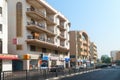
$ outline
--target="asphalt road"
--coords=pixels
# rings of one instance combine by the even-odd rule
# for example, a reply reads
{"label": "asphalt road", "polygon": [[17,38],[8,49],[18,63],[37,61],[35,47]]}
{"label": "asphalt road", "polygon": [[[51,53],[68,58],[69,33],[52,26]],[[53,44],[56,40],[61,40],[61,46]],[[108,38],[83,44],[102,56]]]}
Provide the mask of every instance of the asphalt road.
{"label": "asphalt road", "polygon": [[61,79],[58,80],[120,80],[120,69],[114,68],[107,68],[105,69],[104,69],[97,71],[87,73],[81,74],[74,76]]}

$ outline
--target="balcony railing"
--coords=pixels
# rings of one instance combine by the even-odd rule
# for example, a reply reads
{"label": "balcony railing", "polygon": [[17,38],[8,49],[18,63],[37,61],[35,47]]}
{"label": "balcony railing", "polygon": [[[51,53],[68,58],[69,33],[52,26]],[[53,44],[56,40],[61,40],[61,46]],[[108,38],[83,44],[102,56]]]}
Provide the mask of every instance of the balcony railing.
{"label": "balcony railing", "polygon": [[54,43],[52,39],[48,38],[46,41],[50,43]]}
{"label": "balcony railing", "polygon": [[39,40],[44,41],[46,41],[46,39],[41,37],[40,36]]}
{"label": "balcony railing", "polygon": [[27,11],[33,11],[43,16],[44,17],[46,17],[45,13],[37,9],[27,8]]}
{"label": "balcony railing", "polygon": [[31,35],[27,36],[27,39],[34,39],[33,36],[29,36]]}
{"label": "balcony railing", "polygon": [[47,32],[49,34],[54,34],[54,30],[50,29],[46,29],[48,28],[43,24],[35,22],[30,21],[32,22],[27,22],[27,25],[34,25],[43,29],[45,30],[42,30],[46,32],[45,33]]}
{"label": "balcony railing", "polygon": [[45,29],[45,25],[38,23],[33,22],[31,21],[32,22],[27,22],[27,25],[35,25],[41,28]]}
{"label": "balcony railing", "polygon": [[64,39],[64,34],[60,34],[60,37],[61,35]]}
{"label": "balcony railing", "polygon": [[49,42],[50,43],[54,43],[54,41],[52,39],[48,38],[46,39],[42,37],[39,37],[39,39],[37,38],[32,37],[34,36],[29,35],[28,34],[27,39],[37,39],[41,41]]}
{"label": "balcony railing", "polygon": [[50,17],[46,16],[46,18],[50,21],[54,22],[54,19]]}
{"label": "balcony railing", "polygon": [[50,17],[49,17],[43,12],[37,9],[35,9],[27,8],[27,11],[31,11],[36,12],[39,16],[40,14],[41,18],[45,18],[43,19],[47,20],[48,24],[55,24],[54,21],[54,19]]}
{"label": "balcony railing", "polygon": [[49,31],[53,33],[54,33],[54,30],[50,29],[46,29]]}
{"label": "balcony railing", "polygon": [[59,45],[64,47],[65,46],[64,43],[59,43],[61,44]]}

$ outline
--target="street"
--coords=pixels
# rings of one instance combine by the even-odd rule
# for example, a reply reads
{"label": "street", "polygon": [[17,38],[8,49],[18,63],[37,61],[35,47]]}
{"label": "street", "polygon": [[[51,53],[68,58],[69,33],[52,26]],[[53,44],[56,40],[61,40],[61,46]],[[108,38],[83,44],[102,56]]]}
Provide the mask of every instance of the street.
{"label": "street", "polygon": [[107,69],[103,69],[96,71],[87,73],[81,74],[74,76],[61,79],[58,80],[120,80],[120,69],[116,68],[105,68]]}

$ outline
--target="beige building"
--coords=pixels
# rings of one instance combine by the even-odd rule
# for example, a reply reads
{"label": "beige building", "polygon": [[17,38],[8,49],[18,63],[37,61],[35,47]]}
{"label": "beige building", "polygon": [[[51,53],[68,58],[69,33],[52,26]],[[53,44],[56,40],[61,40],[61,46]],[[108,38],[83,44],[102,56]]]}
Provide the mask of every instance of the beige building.
{"label": "beige building", "polygon": [[14,63],[13,66],[14,70],[27,69],[27,70],[32,69],[39,69],[43,63],[45,65],[48,67],[51,67],[57,65],[64,65],[66,68],[70,66],[69,62],[69,46],[70,48],[69,41],[69,33],[70,23],[67,18],[66,18],[59,12],[52,7],[44,0],[8,0],[8,11],[9,19],[8,17],[9,33],[9,52],[13,54],[17,54],[19,56],[19,60],[12,62]]}
{"label": "beige building", "polygon": [[70,54],[71,62],[71,66],[80,66],[80,65],[85,63],[88,62],[89,62],[90,55],[89,51],[90,53],[89,45],[90,47],[89,38],[86,32],[84,31],[70,31]]}
{"label": "beige building", "polygon": [[90,59],[92,63],[97,63],[98,56],[97,51],[97,47],[95,43],[93,42],[91,42],[90,45]]}
{"label": "beige building", "polygon": [[111,51],[111,58],[112,62],[114,62],[118,60],[120,60],[120,51],[116,50],[115,51]]}

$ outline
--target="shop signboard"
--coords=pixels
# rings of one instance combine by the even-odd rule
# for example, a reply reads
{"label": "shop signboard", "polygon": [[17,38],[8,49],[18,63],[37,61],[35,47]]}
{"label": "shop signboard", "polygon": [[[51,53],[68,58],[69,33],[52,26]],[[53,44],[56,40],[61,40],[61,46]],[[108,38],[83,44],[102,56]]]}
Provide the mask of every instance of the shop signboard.
{"label": "shop signboard", "polygon": [[16,55],[2,54],[0,54],[0,59],[6,59],[13,60],[18,59],[18,56]]}

